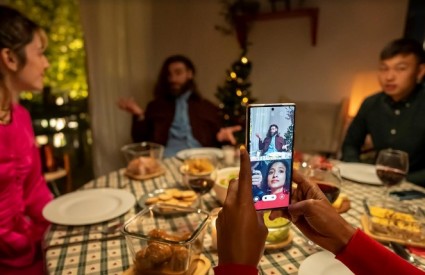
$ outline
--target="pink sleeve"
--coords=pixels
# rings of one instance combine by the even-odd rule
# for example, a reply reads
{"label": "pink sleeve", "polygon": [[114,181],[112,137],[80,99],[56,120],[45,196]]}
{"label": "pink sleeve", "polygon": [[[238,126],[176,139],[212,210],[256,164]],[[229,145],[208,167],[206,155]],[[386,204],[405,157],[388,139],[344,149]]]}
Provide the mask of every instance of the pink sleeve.
{"label": "pink sleeve", "polygon": [[336,258],[346,265],[352,272],[358,275],[381,274],[392,275],[407,274],[412,275],[421,274],[423,275],[424,273],[376,241],[372,239],[359,229],[357,230],[348,244],[345,249],[336,255]]}
{"label": "pink sleeve", "polygon": [[[48,188],[41,172],[39,152],[36,146],[29,116],[20,106],[14,108],[14,119],[12,124],[7,128],[2,129],[5,133],[4,137],[8,137],[8,139],[3,139],[0,154],[0,230],[0,265],[10,267],[21,267],[30,265],[34,260],[36,254],[40,251],[43,235],[49,224],[42,216],[42,208],[53,198]],[[19,157],[14,157],[15,152],[19,152]]]}
{"label": "pink sleeve", "polygon": [[214,273],[217,275],[232,275],[236,274],[253,275],[258,275],[258,271],[256,267],[247,265],[231,264],[226,264],[222,265],[219,265],[215,267],[214,268]]}
{"label": "pink sleeve", "polygon": [[33,234],[34,239],[40,240],[50,223],[42,216],[42,211],[45,205],[52,200],[53,197],[41,172],[41,166],[39,152],[36,146],[32,149],[34,164],[31,170],[25,183],[24,190],[25,212],[26,215],[32,219],[30,220],[34,223]]}

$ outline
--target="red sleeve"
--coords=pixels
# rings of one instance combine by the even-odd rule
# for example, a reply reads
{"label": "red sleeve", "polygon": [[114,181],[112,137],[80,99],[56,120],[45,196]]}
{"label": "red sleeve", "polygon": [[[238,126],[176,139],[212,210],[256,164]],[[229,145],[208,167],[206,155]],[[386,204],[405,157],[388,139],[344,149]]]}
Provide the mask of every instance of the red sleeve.
{"label": "red sleeve", "polygon": [[407,274],[412,275],[421,274],[423,275],[424,273],[376,241],[367,236],[363,231],[357,229],[357,230],[348,244],[345,249],[336,255],[336,258],[346,265],[351,271],[358,275],[381,274],[392,275]]}
{"label": "red sleeve", "polygon": [[254,266],[245,265],[233,264],[222,264],[224,265],[219,265],[215,267],[214,266],[214,271],[215,275],[232,275],[236,274],[253,275],[258,275],[258,271],[256,267]]}

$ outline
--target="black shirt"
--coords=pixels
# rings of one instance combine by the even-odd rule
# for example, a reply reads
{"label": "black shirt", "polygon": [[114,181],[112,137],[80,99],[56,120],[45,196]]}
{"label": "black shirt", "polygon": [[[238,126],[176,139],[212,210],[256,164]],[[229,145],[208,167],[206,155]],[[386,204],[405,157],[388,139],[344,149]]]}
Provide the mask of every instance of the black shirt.
{"label": "black shirt", "polygon": [[343,160],[350,162],[358,162],[362,146],[365,140],[366,135],[370,133],[375,150],[378,150],[390,148],[404,151],[409,154],[409,173],[406,180],[425,187],[425,87],[419,84],[412,93],[405,99],[395,103],[391,98],[383,92],[378,93],[365,99],[349,128],[342,147]]}

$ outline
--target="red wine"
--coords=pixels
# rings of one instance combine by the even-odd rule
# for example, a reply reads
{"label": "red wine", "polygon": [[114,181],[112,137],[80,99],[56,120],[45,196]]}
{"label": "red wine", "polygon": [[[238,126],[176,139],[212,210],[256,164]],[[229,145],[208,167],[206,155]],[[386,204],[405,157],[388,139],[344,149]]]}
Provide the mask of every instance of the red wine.
{"label": "red wine", "polygon": [[189,181],[189,185],[196,193],[203,194],[207,193],[211,190],[214,185],[214,181],[211,179],[199,178],[197,179],[190,179]]}
{"label": "red wine", "polygon": [[340,188],[339,188],[336,186],[327,184],[323,182],[319,182],[321,183],[317,183],[319,187],[326,197],[330,203],[333,203],[338,197],[340,193]]}
{"label": "red wine", "polygon": [[377,175],[382,182],[386,185],[391,186],[398,184],[405,178],[406,174],[405,172],[401,171],[401,170],[383,166],[377,166],[377,170],[376,171]]}

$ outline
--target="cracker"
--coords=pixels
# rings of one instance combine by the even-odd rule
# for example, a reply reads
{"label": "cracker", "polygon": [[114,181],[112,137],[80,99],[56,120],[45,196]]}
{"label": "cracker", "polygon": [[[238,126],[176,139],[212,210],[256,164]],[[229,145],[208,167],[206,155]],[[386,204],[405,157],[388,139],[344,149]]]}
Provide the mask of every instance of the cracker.
{"label": "cracker", "polygon": [[157,197],[149,197],[151,198],[148,198],[145,200],[145,204],[148,205],[157,203],[159,200],[159,198]]}
{"label": "cracker", "polygon": [[162,201],[166,201],[171,199],[173,197],[169,194],[164,193],[162,194],[161,194],[157,197]]}

